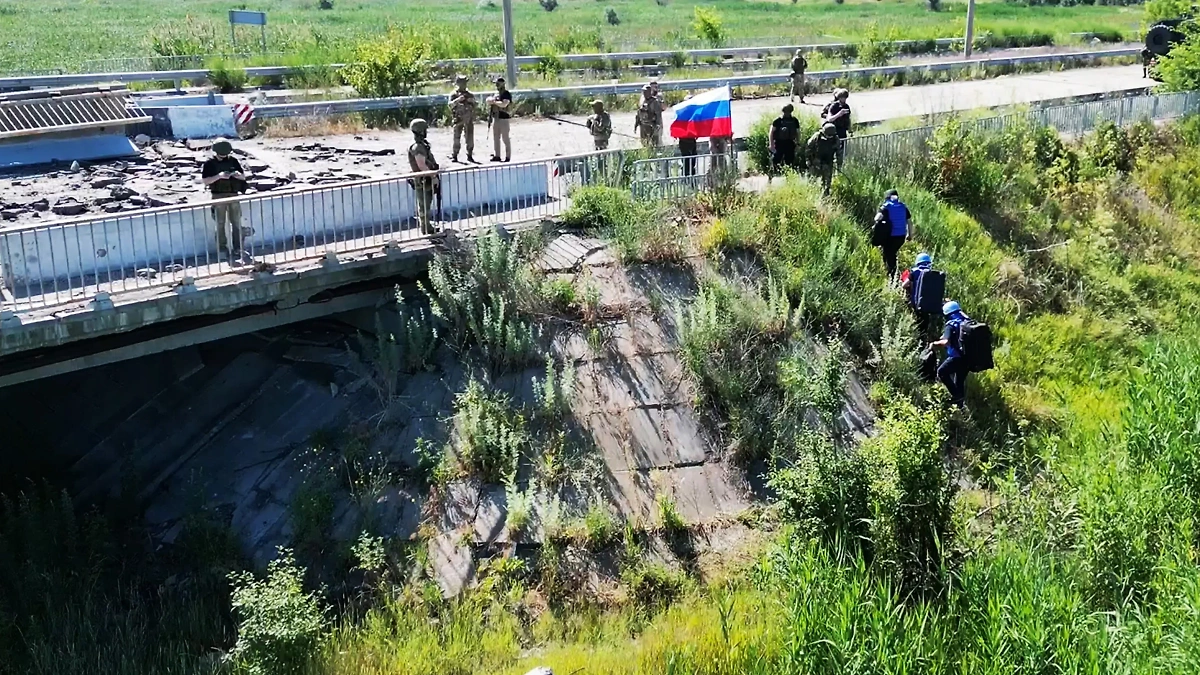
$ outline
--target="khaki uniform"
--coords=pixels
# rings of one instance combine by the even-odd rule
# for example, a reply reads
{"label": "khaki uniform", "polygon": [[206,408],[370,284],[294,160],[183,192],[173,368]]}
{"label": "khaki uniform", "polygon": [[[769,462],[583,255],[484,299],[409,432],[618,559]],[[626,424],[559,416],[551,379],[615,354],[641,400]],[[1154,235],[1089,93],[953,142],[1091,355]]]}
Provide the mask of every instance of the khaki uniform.
{"label": "khaki uniform", "polygon": [[452,93],[450,99],[450,109],[453,125],[453,133],[452,156],[456,161],[462,145],[462,141],[465,136],[466,151],[468,158],[473,158],[474,142],[474,124],[476,120],[476,99],[473,93],[464,88]]}
{"label": "khaki uniform", "polygon": [[[432,234],[433,230],[430,223],[430,208],[438,188],[438,182],[436,177],[425,176],[411,179],[410,183],[415,192],[416,218],[423,234]],[[408,158],[412,172],[424,171],[417,162],[418,157],[423,157],[429,170],[435,170],[439,168],[434,158],[428,141],[424,138],[417,138],[408,150]]]}
{"label": "khaki uniform", "polygon": [[807,143],[807,148],[811,158],[810,165],[815,173],[821,180],[823,191],[826,196],[830,194],[834,165],[840,145],[840,141],[835,135],[832,139],[826,136],[819,130],[811,136]]}
{"label": "khaki uniform", "polygon": [[608,112],[603,111],[594,114],[588,118],[586,124],[593,138],[595,150],[607,150],[612,133],[612,123],[611,118]]}
{"label": "khaki uniform", "polygon": [[794,97],[798,96],[802,102],[805,94],[805,72],[808,66],[806,59],[802,56],[796,56],[791,63],[791,79],[792,83],[790,95]]}
{"label": "khaki uniform", "polygon": [[[212,211],[217,222],[217,234],[218,250],[233,253],[241,253],[243,246],[242,242],[243,236],[241,203],[238,201],[216,202],[212,207]],[[219,199],[227,196],[223,195],[214,195],[214,198]],[[232,247],[227,246],[227,241],[232,242]],[[226,195],[230,197],[235,195]]]}
{"label": "khaki uniform", "polygon": [[653,95],[649,96],[643,95],[635,119],[635,129],[639,131],[641,142],[644,147],[658,147],[662,145],[661,139],[663,107],[661,99]]}

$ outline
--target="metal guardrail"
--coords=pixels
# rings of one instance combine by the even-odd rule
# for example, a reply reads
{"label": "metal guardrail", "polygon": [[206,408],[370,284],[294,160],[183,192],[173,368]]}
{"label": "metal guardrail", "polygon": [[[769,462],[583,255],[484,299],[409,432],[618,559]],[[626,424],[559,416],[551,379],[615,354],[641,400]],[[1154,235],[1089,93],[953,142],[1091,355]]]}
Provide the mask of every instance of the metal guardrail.
{"label": "metal guardrail", "polygon": [[[1094,130],[1100,121],[1107,120],[1123,126],[1145,119],[1164,120],[1177,118],[1200,111],[1200,92],[1184,92],[1084,102],[963,121],[962,126],[970,132],[1001,132],[1015,125],[1031,124],[1052,127],[1064,135],[1077,136]],[[916,128],[885,133],[854,136],[847,140],[845,161],[873,166],[903,164],[929,155],[928,144],[937,126],[925,126]]]}
{"label": "metal guardrail", "polygon": [[[0,230],[0,322],[17,320],[30,311],[91,300],[96,307],[107,306],[111,294],[143,291],[151,295],[195,289],[196,281],[255,270],[269,271],[276,264],[326,258],[335,264],[339,253],[392,250],[396,244],[422,239],[417,190],[432,172],[294,190],[283,190],[233,199],[66,220]],[[571,189],[584,185],[629,185],[640,198],[661,199],[686,196],[722,183],[695,179],[685,163],[697,161],[695,175],[720,173],[712,169],[726,158],[703,155],[690,158],[674,156],[675,148],[664,149],[673,156],[644,159],[644,151],[614,150],[527,162],[441,171],[443,205],[439,218],[436,204],[430,206],[441,230],[465,231],[559,215],[569,206]],[[1019,122],[1046,124],[1070,135],[1092,130],[1101,118],[1124,124],[1143,118],[1166,119],[1200,111],[1200,93],[1193,92],[1082,103],[963,122],[971,129],[999,131]],[[847,162],[902,163],[927,154],[933,126],[850,138],[847,147]],[[218,258],[216,211],[235,207],[247,234],[244,245],[251,258],[241,266]]]}
{"label": "metal guardrail", "polygon": [[634,199],[654,201],[667,201],[690,197],[704,191],[735,185],[739,176],[736,153],[687,155],[672,155],[632,161],[630,186]]}
{"label": "metal guardrail", "polygon": [[[143,291],[162,293],[170,286],[187,293],[200,280],[270,268],[280,264],[372,249],[387,252],[397,245],[425,237],[421,225],[421,196],[427,192],[429,178],[437,174],[442,186],[441,204],[432,203],[428,216],[438,230],[468,231],[501,223],[526,222],[560,214],[570,205],[569,192],[580,185],[624,184],[628,157],[637,157],[639,151],[613,150],[532,161],[419,173],[319,187],[279,191],[215,201],[80,218],[0,230],[0,308],[9,322],[32,310],[90,300],[102,307],[112,295]],[[225,240],[234,243],[228,213],[235,212],[241,222],[246,260],[225,260],[218,250],[218,214],[227,222]]]}
{"label": "metal guardrail", "polygon": [[[887,77],[916,72],[944,72],[974,68],[1005,67],[1135,56],[1141,52],[1135,47],[1061,54],[961,60],[927,64],[844,69],[809,72],[807,78],[809,82],[835,81],[853,78]],[[445,105],[448,94],[435,94],[384,98],[325,101],[263,105],[255,108],[256,116],[261,119],[291,117],[333,115],[371,111],[420,108]],[[644,82],[584,85],[541,89],[514,89],[514,96],[529,100],[626,95],[640,94]],[[679,91],[705,90],[727,85],[732,87],[786,85],[790,74],[782,71],[768,74],[681,80],[660,80],[660,89]]]}
{"label": "metal guardrail", "polygon": [[[0,90],[26,88],[54,88],[74,85],[110,82],[147,82],[206,79],[209,75],[208,69],[194,69],[72,74],[44,76],[21,76],[0,78]],[[1091,58],[1107,58],[1139,55],[1140,48],[1124,48],[1055,54],[964,60],[932,64],[889,66],[875,69],[867,68],[830,71],[809,72],[809,78],[835,78],[843,76],[838,74],[854,71],[877,71],[881,75],[893,74],[912,69],[928,69],[934,72],[978,65],[993,66],[1061,62]],[[278,77],[297,73],[311,67],[268,66],[244,68],[247,77]],[[770,49],[795,49],[795,47],[772,47],[768,48],[745,48],[729,50],[691,50],[688,54],[727,54],[741,51],[760,52]],[[582,60],[614,59],[615,54],[595,55],[569,55]],[[641,54],[663,54],[669,56],[675,52],[641,52]],[[778,79],[787,74],[766,76],[746,76]],[[319,68],[340,68],[345,64],[330,64]],[[532,60],[527,63],[536,63],[539,57],[519,57]],[[664,89],[668,84],[672,81],[663,81]],[[745,82],[746,86],[761,82]],[[602,88],[615,85],[596,85]],[[546,89],[541,92],[552,92],[554,89]],[[598,89],[596,93],[606,93]],[[526,93],[540,90],[527,90]]]}

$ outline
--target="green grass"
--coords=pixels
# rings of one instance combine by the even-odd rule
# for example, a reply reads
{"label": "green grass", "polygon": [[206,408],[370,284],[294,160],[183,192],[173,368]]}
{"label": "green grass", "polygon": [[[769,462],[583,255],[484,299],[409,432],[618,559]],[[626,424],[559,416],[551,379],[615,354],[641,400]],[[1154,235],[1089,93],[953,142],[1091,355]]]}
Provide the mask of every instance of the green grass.
{"label": "green grass", "polygon": [[[188,35],[190,47],[205,53],[232,52],[226,14],[232,5],[214,0],[169,3],[146,0],[49,0],[38,2],[0,1],[0,71],[75,67],[92,58],[151,55],[154,37]],[[349,46],[363,36],[378,34],[389,24],[426,24],[437,29],[435,48],[439,56],[480,56],[500,52],[501,14],[499,8],[481,8],[467,0],[385,2],[380,0],[335,0],[333,10],[318,10],[316,0],[263,0],[246,7],[269,13],[268,50],[326,56],[327,61],[346,54]],[[943,3],[943,12],[930,12],[917,0],[851,1],[840,5],[827,0],[802,0],[798,3],[738,0],[715,0],[705,5],[715,8],[731,41],[858,41],[866,21],[901,38],[924,39],[962,34],[965,21],[965,2]],[[518,44],[523,53],[534,53],[538,45],[548,44],[559,53],[628,48],[685,46],[696,43],[692,4],[671,2],[664,6],[640,0],[613,0],[604,4],[587,0],[565,0],[550,14],[532,0],[514,1]],[[977,33],[999,35],[1050,34],[1063,43],[1070,32],[1117,31],[1135,38],[1142,8],[1105,6],[1029,7],[986,0],[977,7]],[[257,32],[244,26],[238,36],[242,50],[257,51]],[[622,22],[613,27],[604,20],[607,6],[616,10]]]}

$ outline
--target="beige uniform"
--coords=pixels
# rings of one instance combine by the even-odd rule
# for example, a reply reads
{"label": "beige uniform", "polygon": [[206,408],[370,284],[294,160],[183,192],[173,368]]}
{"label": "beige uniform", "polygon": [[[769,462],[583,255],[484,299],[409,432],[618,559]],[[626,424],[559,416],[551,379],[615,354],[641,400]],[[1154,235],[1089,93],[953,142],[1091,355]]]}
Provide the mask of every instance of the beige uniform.
{"label": "beige uniform", "polygon": [[450,96],[450,109],[453,125],[453,134],[452,157],[457,159],[462,146],[462,142],[465,136],[466,150],[468,157],[473,157],[474,143],[474,125],[476,118],[476,99],[473,93],[464,88],[456,91]]}
{"label": "beige uniform", "polygon": [[[437,178],[425,176],[412,179],[411,183],[415,192],[416,218],[423,234],[433,234],[430,222],[430,208],[437,190]],[[409,147],[408,156],[411,170],[415,172],[427,170],[435,170],[439,168],[433,156],[430,146],[425,138],[419,138]],[[423,169],[416,160],[423,156],[427,168]]]}
{"label": "beige uniform", "polygon": [[651,95],[643,95],[637,111],[635,125],[642,143],[644,147],[659,147],[663,144],[661,140],[663,108],[661,98]]}
{"label": "beige uniform", "polygon": [[612,133],[612,122],[609,113],[604,110],[589,117],[586,124],[593,138],[595,150],[607,150]]}
{"label": "beige uniform", "polygon": [[792,72],[791,77],[792,83],[790,96],[798,96],[802,101],[805,94],[805,72],[808,66],[806,59],[802,56],[796,56],[791,63],[791,68]]}

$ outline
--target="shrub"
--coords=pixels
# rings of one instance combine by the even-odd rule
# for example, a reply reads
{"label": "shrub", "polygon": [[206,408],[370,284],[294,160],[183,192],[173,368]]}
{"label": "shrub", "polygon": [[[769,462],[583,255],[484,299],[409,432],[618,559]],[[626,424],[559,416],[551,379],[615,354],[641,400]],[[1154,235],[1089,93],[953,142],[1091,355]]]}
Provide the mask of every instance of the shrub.
{"label": "shrub", "polygon": [[694,18],[693,27],[697,36],[713,48],[717,48],[723,45],[727,37],[723,24],[722,18],[715,8],[709,8],[697,6],[694,9]]}
{"label": "shrub", "polygon": [[659,493],[656,500],[659,524],[663,531],[669,535],[676,535],[687,531],[687,526],[678,508],[674,499],[669,495],[665,493]]}
{"label": "shrub", "polygon": [[628,190],[603,186],[588,186],[578,188],[571,193],[571,205],[562,216],[562,223],[569,227],[588,229],[612,228],[627,222],[633,218],[635,208],[633,200]]}
{"label": "shrub", "polygon": [[202,22],[190,16],[182,23],[172,21],[164,24],[154,30],[150,38],[150,47],[153,55],[165,57],[190,56],[205,56],[219,53],[219,42],[215,25],[207,22]]}
{"label": "shrub", "polygon": [[234,66],[221,59],[216,59],[207,64],[210,81],[223,93],[235,93],[243,90],[248,78],[244,70]]}
{"label": "shrub", "polygon": [[354,62],[342,69],[342,77],[363,97],[390,97],[410,94],[416,85],[428,77],[430,70],[427,41],[408,35],[396,28],[390,28],[384,36],[362,43],[356,48]]}
{"label": "shrub", "polygon": [[868,477],[862,457],[856,451],[838,449],[822,434],[809,430],[797,437],[791,458],[778,463],[770,472],[767,483],[781,506],[785,517],[799,524],[806,533],[830,544],[870,550],[869,524],[871,518]]}
{"label": "shrub", "polygon": [[859,62],[868,67],[875,67],[886,66],[896,54],[895,42],[897,37],[893,28],[886,36],[881,35],[877,23],[870,23],[864,32],[862,41],[857,44],[856,51]]}
{"label": "shrub", "polygon": [[725,252],[756,249],[760,243],[760,237],[757,226],[757,213],[752,209],[741,209],[724,218],[714,218],[704,229],[700,238],[701,251],[709,255]]}
{"label": "shrub", "polygon": [[610,6],[605,9],[606,20],[609,25],[615,26],[620,24],[621,22],[616,10]]}
{"label": "shrub", "polygon": [[617,254],[621,261],[626,263],[638,262],[673,263],[683,260],[686,253],[687,233],[682,220],[674,215],[662,203],[637,202],[631,217],[612,228],[608,234],[614,241]]}
{"label": "shrub", "polygon": [[546,79],[558,76],[564,69],[565,65],[563,61],[554,50],[554,48],[548,45],[544,45],[539,47],[536,53],[538,60],[534,68],[537,73]]}
{"label": "shrub", "polygon": [[999,192],[1002,181],[1001,166],[989,160],[986,142],[978,133],[970,130],[957,118],[952,118],[936,130],[930,143],[935,173],[932,186],[938,195],[967,208],[989,208],[994,202]]}
{"label": "shrub", "polygon": [[541,7],[547,12],[551,12],[555,10],[558,6],[558,0],[538,0]]}
{"label": "shrub", "polygon": [[526,530],[531,522],[533,516],[535,493],[532,487],[522,492],[516,485],[515,477],[510,476],[505,485],[506,505],[506,527],[511,538],[515,539],[521,536]]}
{"label": "shrub", "polygon": [[620,532],[619,523],[605,505],[595,504],[588,509],[583,519],[583,545],[591,551],[598,551],[608,546],[616,539]]}
{"label": "shrub", "polygon": [[320,10],[333,10],[334,6],[333,0],[319,0],[317,7]]}
{"label": "shrub", "polygon": [[1132,170],[1135,157],[1134,150],[1124,129],[1109,120],[1102,120],[1096,127],[1092,134],[1088,135],[1084,143],[1084,153],[1092,166],[1102,169],[1109,169],[1121,172],[1128,172]]}
{"label": "shrub", "polygon": [[871,535],[876,563],[891,571],[906,590],[926,589],[936,585],[953,545],[952,503],[955,490],[942,458],[943,433],[940,416],[935,410],[922,411],[906,401],[898,401],[885,410],[879,425],[879,433],[862,444],[861,448],[871,485]]}
{"label": "shrub", "polygon": [[[1193,28],[1180,27],[1187,31],[1184,42],[1174,45],[1166,56],[1159,57],[1154,70],[1162,83],[1162,88],[1168,91],[1193,91],[1200,88],[1200,31]],[[1154,2],[1146,4],[1148,10]]]}
{"label": "shrub", "polygon": [[316,594],[307,592],[303,588],[304,569],[298,567],[290,550],[280,549],[278,558],[269,563],[266,578],[259,581],[251,572],[235,572],[230,575],[233,609],[239,620],[237,642],[230,654],[231,659],[252,675],[288,675],[302,671],[316,652],[326,627],[325,611]]}
{"label": "shrub", "polygon": [[502,483],[515,473],[520,455],[529,445],[530,439],[525,420],[512,406],[508,396],[500,392],[488,391],[476,379],[471,379],[465,391],[456,395],[454,406],[455,412],[453,421],[458,461],[465,472],[489,483]]}

